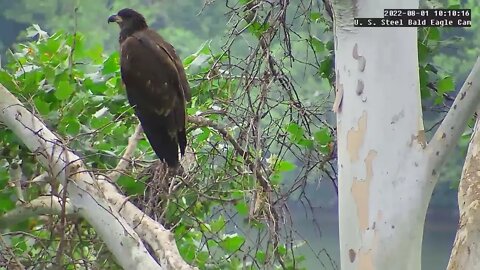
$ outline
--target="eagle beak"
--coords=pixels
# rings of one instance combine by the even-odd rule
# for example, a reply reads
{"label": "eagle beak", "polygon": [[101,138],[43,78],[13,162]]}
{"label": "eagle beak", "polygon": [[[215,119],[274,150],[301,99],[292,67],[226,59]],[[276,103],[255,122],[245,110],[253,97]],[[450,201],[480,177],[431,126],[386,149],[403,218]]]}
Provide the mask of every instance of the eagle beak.
{"label": "eagle beak", "polygon": [[113,15],[108,18],[108,23],[113,22],[120,23],[122,22],[122,18],[120,16],[116,15]]}

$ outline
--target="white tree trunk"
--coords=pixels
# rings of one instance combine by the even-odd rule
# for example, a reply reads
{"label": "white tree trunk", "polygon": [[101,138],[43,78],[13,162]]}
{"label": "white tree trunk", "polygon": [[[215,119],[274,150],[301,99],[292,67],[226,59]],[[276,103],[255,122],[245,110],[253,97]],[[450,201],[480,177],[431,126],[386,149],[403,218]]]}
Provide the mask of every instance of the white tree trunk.
{"label": "white tree trunk", "polygon": [[[438,177],[438,169],[464,129],[468,118],[473,112],[480,97],[478,83],[470,76],[456,101],[431,142],[427,145],[423,124],[419,84],[417,41],[417,28],[353,28],[353,17],[383,17],[383,8],[418,8],[418,0],[386,0],[382,1],[366,0],[361,1],[347,0],[333,1],[335,32],[335,62],[337,95],[334,109],[337,113],[339,188],[340,252],[342,269],[367,269],[390,270],[421,269],[421,252],[424,222],[432,191]],[[470,99],[464,99],[466,94]]]}
{"label": "white tree trunk", "polygon": [[457,232],[449,263],[447,269],[452,270],[470,270],[480,269],[480,214],[480,123],[480,117],[477,120],[472,138],[468,150],[463,170],[458,192],[458,201],[460,213],[460,217],[459,228]]}
{"label": "white tree trunk", "polygon": [[[99,182],[84,166],[80,158],[72,152],[37,118],[33,115],[5,88],[0,83],[0,121],[7,125],[30,150],[38,155],[38,159],[53,178],[67,188],[68,198],[67,213],[77,213],[87,220],[100,236],[121,266],[125,269],[197,269],[190,266],[183,260],[178,252],[173,235],[159,224],[147,217],[137,208],[119,194],[112,184],[104,181]],[[0,219],[0,223],[14,222],[33,214],[44,214],[57,211],[60,206],[54,205],[47,207],[40,200],[34,200],[34,207],[23,207],[6,214]],[[160,264],[152,258],[146,249],[139,235],[152,246]],[[138,128],[134,134],[138,135],[140,129]],[[120,215],[120,210],[124,216]]]}

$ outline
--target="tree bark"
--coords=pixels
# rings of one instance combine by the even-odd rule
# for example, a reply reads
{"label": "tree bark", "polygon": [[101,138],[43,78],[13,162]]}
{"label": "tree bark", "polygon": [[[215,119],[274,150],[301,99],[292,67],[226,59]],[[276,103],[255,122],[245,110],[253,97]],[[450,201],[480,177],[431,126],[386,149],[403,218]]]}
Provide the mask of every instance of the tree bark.
{"label": "tree bark", "polygon": [[[38,159],[47,170],[52,178],[67,188],[69,201],[78,214],[87,220],[100,236],[121,266],[125,269],[192,269],[180,256],[171,233],[165,230],[160,231],[161,226],[157,223],[154,227],[152,224],[144,225],[138,213],[133,211],[134,216],[127,216],[130,223],[136,225],[142,235],[150,235],[157,233],[155,240],[163,242],[156,245],[155,253],[165,255],[160,260],[161,266],[151,257],[137,233],[132,227],[118,212],[123,204],[114,199],[115,207],[106,200],[112,198],[117,194],[104,194],[105,183],[101,185],[85,167],[81,159],[77,156],[36,117],[32,114],[0,83],[0,121],[7,125],[30,150],[38,155]],[[152,228],[153,231],[149,232],[144,231]],[[111,188],[108,192],[115,192]],[[169,255],[173,258],[165,258]]]}
{"label": "tree bark", "polygon": [[479,130],[480,126],[480,117],[477,120],[467,154],[458,191],[458,201],[460,213],[460,217],[459,226],[450,258],[447,270],[469,270],[480,269],[480,241],[480,229],[479,231],[480,222],[480,134]]}
{"label": "tree bark", "polygon": [[333,109],[337,112],[338,163],[339,191],[339,221],[341,269],[415,270],[421,268],[421,253],[424,223],[427,209],[433,189],[438,179],[439,168],[461,135],[469,118],[473,113],[480,99],[479,61],[475,67],[456,99],[452,108],[430,142],[427,144],[423,123],[420,93],[416,28],[361,28],[352,26],[355,17],[383,17],[383,8],[418,8],[418,0],[397,1],[393,0],[375,1],[333,0],[335,52],[336,89],[337,94]]}

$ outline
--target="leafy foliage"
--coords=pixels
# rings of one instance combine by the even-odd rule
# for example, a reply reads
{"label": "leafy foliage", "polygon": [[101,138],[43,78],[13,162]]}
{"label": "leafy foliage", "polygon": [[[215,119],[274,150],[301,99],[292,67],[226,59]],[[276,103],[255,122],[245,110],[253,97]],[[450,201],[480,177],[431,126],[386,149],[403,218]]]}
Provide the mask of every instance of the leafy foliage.
{"label": "leafy foliage", "polygon": [[[295,179],[305,155],[310,166],[331,155],[331,129],[316,119],[311,127],[307,119],[315,116],[314,108],[305,108],[288,90],[283,94],[262,90],[262,84],[252,84],[247,96],[243,90],[249,82],[242,79],[244,75],[233,70],[227,72],[222,68],[232,61],[231,55],[216,53],[210,42],[205,42],[196,52],[185,58],[184,64],[189,72],[194,96],[188,110],[193,119],[189,127],[190,148],[194,149],[195,160],[191,162],[192,169],[180,178],[170,179],[166,186],[149,172],[154,155],[146,141],[141,140],[134,155],[131,174],[122,176],[117,183],[142,209],[174,232],[179,250],[185,260],[204,269],[232,269],[240,267],[246,263],[261,269],[266,267],[299,269],[300,257],[294,254],[294,248],[287,248],[280,238],[279,212],[286,207],[283,201],[276,202],[272,199],[290,195],[298,184]],[[35,24],[26,31],[29,42],[17,45],[9,57],[9,62],[0,72],[0,82],[9,89],[52,130],[83,158],[85,164],[96,174],[106,173],[115,167],[137,122],[124,96],[119,75],[119,53],[106,54],[100,46],[87,45],[84,35],[79,32],[72,34],[57,32],[51,35]],[[54,257],[69,269],[79,259],[94,268],[117,268],[92,229],[81,219],[68,217],[65,225],[53,216],[46,219],[33,218],[10,229],[30,234],[17,234],[6,239],[14,247],[13,254],[25,261],[24,265],[42,264],[48,266]],[[3,148],[0,181],[3,185],[1,198],[4,212],[15,208],[17,190],[8,184],[8,166],[22,160],[22,172],[28,180],[46,171],[35,160],[34,156],[7,129],[0,139]],[[47,183],[33,183],[29,181],[24,189],[27,202],[45,194],[62,195],[62,190]],[[265,138],[261,137],[255,125],[266,126]],[[65,252],[57,254],[56,246],[66,241]],[[268,102],[262,101],[261,95],[268,95]],[[264,32],[251,35],[259,39]],[[278,89],[279,81],[271,89]],[[291,111],[287,119],[284,111]],[[324,149],[319,154],[315,149]],[[267,113],[262,119],[258,116]],[[296,104],[291,106],[289,100]]]}
{"label": "leafy foliage", "polygon": [[[311,201],[319,198],[307,198],[306,191],[318,178],[331,179],[335,185],[333,160],[335,155],[333,128],[328,125],[329,96],[334,82],[333,53],[331,22],[323,17],[320,5],[283,6],[284,1],[242,1],[226,4],[210,3],[204,8],[193,1],[176,1],[173,5],[163,1],[133,0],[127,4],[143,12],[152,27],[161,31],[183,56],[194,95],[187,112],[192,118],[188,128],[189,145],[195,155],[186,174],[167,181],[158,180],[150,169],[155,157],[147,141],[141,139],[132,160],[131,174],[120,177],[117,183],[143,211],[173,231],[181,254],[185,260],[203,269],[238,269],[246,266],[256,269],[302,269],[305,257],[298,254],[297,246],[301,245],[287,202],[297,200],[311,207]],[[116,47],[117,29],[106,26],[106,17],[126,5],[127,1],[48,1],[44,4],[21,0],[14,3],[2,12],[11,20],[24,23],[41,23],[52,36],[35,24],[24,32],[24,43],[16,45],[0,73],[0,82],[13,92],[73,149],[80,155],[94,174],[106,173],[115,167],[137,122],[124,96],[119,75],[119,53],[109,53]],[[62,235],[58,216],[33,218],[11,227],[6,239],[13,252],[26,265],[49,266],[60,242],[68,242],[61,260],[68,270],[79,260],[92,267],[103,269],[118,269],[91,227],[79,218],[68,218],[66,233]],[[462,52],[462,56],[453,59],[442,54],[431,59],[434,52],[442,52],[454,43],[440,40],[449,34],[446,29],[420,28],[419,33],[419,71],[422,96],[425,108],[435,110],[449,105],[449,97],[456,88],[453,70],[463,71],[467,65],[462,61],[475,53],[474,49]],[[1,130],[0,142],[2,147],[0,167],[0,208],[5,212],[14,209],[18,199],[16,189],[8,183],[10,165],[21,160],[24,176],[30,180],[45,171],[9,130]],[[24,190],[25,200],[29,201],[43,194],[61,194],[53,187],[28,181]],[[218,15],[228,13],[228,19]],[[474,18],[480,13],[473,9]]]}

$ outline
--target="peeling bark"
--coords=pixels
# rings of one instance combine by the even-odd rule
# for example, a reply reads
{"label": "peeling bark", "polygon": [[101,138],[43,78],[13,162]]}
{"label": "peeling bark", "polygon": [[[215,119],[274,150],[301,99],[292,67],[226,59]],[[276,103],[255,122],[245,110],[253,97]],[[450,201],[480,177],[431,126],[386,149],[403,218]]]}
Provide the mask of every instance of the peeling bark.
{"label": "peeling bark", "polygon": [[[431,141],[427,144],[423,124],[418,67],[417,30],[413,28],[369,28],[353,27],[354,17],[383,17],[383,9],[392,7],[413,9],[418,7],[418,0],[380,0],[333,0],[336,84],[337,95],[335,105],[337,114],[340,255],[342,269],[413,270],[420,269],[423,232],[426,213],[433,189],[438,180],[438,171],[460,137],[469,119],[480,102],[480,60],[474,67],[442,124]],[[471,208],[476,210],[476,203]]]}
{"label": "peeling bark", "polygon": [[480,133],[478,129],[480,128],[480,119],[477,118],[477,121],[472,139],[469,146],[458,191],[458,199],[460,214],[459,226],[450,258],[447,270],[469,270],[480,269],[480,214]]}
{"label": "peeling bark", "polygon": [[[142,212],[128,202],[114,188],[106,189],[112,184],[101,183],[85,168],[81,159],[77,156],[36,117],[25,108],[7,89],[0,84],[0,119],[30,150],[38,155],[38,159],[46,169],[51,177],[67,188],[69,202],[68,207],[73,209],[93,227],[112,253],[119,264],[125,269],[196,269],[191,267],[180,257],[173,238],[170,233],[154,222],[142,222]],[[50,211],[56,211],[57,206],[53,205],[49,208],[43,207],[19,209],[8,214],[5,218],[11,217],[9,221],[0,219],[0,222],[9,222],[21,219],[30,214],[46,214]],[[160,265],[148,252],[139,236],[149,237],[148,242],[155,247],[154,253],[160,255],[159,259]],[[123,210],[121,206],[128,207],[130,211]],[[120,210],[124,216],[120,215]]]}

